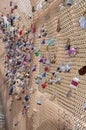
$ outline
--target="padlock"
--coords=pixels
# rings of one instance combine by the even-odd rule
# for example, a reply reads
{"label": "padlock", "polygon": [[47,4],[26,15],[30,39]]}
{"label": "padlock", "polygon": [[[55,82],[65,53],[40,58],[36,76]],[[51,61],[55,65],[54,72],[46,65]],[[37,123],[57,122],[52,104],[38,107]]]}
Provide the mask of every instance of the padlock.
{"label": "padlock", "polygon": [[66,5],[70,5],[70,7],[73,3],[73,0],[65,0]]}
{"label": "padlock", "polygon": [[77,88],[80,81],[78,77],[74,77],[70,85],[70,87],[76,89]]}

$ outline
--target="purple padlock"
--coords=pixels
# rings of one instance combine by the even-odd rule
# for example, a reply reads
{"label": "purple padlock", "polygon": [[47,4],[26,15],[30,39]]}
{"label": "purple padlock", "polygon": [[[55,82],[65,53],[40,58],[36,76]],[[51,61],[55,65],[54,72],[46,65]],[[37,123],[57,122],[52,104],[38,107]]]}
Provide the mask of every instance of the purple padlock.
{"label": "purple padlock", "polygon": [[39,60],[40,63],[44,62],[44,58],[42,56]]}
{"label": "purple padlock", "polygon": [[75,56],[76,55],[76,51],[75,48],[70,48],[70,50],[68,50],[68,55],[71,56]]}
{"label": "purple padlock", "polygon": [[12,6],[12,1],[10,1],[10,6]]}

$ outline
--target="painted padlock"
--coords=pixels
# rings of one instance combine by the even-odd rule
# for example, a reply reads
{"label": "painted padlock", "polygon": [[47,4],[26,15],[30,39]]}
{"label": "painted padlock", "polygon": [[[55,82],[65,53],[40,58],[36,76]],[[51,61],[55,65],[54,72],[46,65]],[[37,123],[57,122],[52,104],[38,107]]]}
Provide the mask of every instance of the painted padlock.
{"label": "painted padlock", "polygon": [[76,89],[77,88],[80,81],[78,77],[74,77],[70,85],[70,87]]}

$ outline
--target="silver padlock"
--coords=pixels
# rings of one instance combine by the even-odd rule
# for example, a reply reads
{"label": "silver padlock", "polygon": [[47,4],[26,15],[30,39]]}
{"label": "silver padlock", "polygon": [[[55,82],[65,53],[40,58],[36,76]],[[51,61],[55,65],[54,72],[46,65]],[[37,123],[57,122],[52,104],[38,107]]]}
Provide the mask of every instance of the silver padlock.
{"label": "silver padlock", "polygon": [[70,7],[73,3],[73,0],[65,0],[66,5],[70,5]]}

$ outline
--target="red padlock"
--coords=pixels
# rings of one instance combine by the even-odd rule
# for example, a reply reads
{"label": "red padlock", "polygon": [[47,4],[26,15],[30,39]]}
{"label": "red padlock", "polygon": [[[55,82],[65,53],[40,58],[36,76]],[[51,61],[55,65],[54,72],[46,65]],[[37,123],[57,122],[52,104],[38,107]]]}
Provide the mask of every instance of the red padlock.
{"label": "red padlock", "polygon": [[43,89],[47,87],[46,81],[45,83],[44,83],[41,85]]}
{"label": "red padlock", "polygon": [[49,68],[46,66],[44,69],[45,72],[49,72]]}
{"label": "red padlock", "polygon": [[22,34],[22,30],[20,30],[19,33],[20,37]]}

